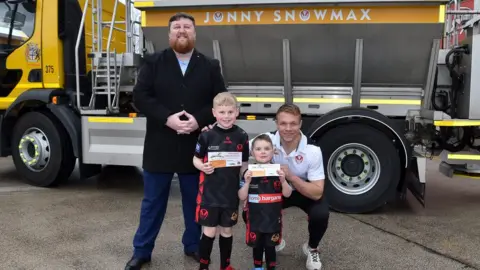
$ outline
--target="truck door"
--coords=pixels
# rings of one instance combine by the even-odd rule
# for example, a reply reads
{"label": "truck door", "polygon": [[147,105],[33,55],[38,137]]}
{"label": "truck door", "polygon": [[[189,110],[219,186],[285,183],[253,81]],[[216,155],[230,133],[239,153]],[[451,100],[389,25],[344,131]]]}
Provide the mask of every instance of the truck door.
{"label": "truck door", "polygon": [[31,88],[42,88],[41,65],[40,35],[34,33],[41,32],[41,21],[35,19],[38,9],[36,0],[26,0],[13,3],[2,1],[0,3],[0,111],[5,109],[24,91]]}

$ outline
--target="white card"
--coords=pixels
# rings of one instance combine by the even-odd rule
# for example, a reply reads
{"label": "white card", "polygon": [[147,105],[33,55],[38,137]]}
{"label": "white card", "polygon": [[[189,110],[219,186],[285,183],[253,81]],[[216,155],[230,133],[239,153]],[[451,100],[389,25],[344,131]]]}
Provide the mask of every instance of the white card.
{"label": "white card", "polygon": [[242,152],[209,152],[208,155],[208,160],[213,167],[215,168],[230,167],[234,167],[241,166],[242,164]]}
{"label": "white card", "polygon": [[277,172],[277,171],[281,169],[280,164],[249,164],[248,166],[248,170],[252,171],[252,176],[255,177],[277,176],[279,176]]}

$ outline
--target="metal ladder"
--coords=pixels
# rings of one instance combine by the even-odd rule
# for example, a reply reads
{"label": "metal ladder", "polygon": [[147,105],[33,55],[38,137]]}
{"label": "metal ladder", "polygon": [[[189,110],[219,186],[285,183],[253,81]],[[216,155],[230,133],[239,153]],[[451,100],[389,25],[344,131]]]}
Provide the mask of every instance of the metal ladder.
{"label": "metal ladder", "polygon": [[95,107],[95,103],[97,95],[107,95],[108,105],[109,103],[108,109],[110,113],[118,113],[119,108],[118,104],[120,88],[120,79],[122,74],[124,54],[117,54],[114,49],[114,52],[108,54],[105,52],[101,52],[102,56],[98,56],[92,63],[95,76],[92,79],[92,94],[89,105],[87,109],[91,110]]}
{"label": "metal ladder", "polygon": [[[116,29],[121,31],[125,30],[114,27],[115,24],[123,24],[127,25],[127,36],[131,34],[128,26],[130,23],[129,18],[131,17],[127,15],[127,21],[113,21],[117,14],[117,8],[119,0],[115,0],[111,21],[105,22],[102,19],[102,0],[93,0],[89,6],[90,0],[86,0],[84,6],[80,28],[81,29],[78,34],[75,53],[77,85],[77,107],[82,115],[107,115],[119,113],[119,99],[121,78],[124,61],[124,54],[115,52],[117,50],[110,51],[113,30]],[[82,107],[80,101],[81,93],[80,88],[78,60],[78,50],[85,23],[86,12],[90,5],[92,18],[92,51],[91,55],[92,85],[92,93],[88,107]],[[95,103],[98,95],[107,95],[107,108],[96,108]],[[105,52],[102,45],[103,28],[105,26],[109,27],[109,33]],[[131,1],[127,1],[128,7]],[[94,32],[93,26],[96,27]]]}

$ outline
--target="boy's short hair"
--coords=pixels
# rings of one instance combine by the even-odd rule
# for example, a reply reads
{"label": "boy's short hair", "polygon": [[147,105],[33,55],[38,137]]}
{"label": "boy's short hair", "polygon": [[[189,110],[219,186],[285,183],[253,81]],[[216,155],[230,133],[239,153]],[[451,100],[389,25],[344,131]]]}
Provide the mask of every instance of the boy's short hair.
{"label": "boy's short hair", "polygon": [[238,103],[236,97],[232,93],[228,92],[221,92],[214,97],[213,101],[213,105],[214,107],[219,106],[232,106],[237,107],[238,105]]}
{"label": "boy's short hair", "polygon": [[273,148],[273,142],[268,134],[261,134],[257,136],[252,140],[252,144],[251,149],[253,150],[254,147],[256,142],[259,141],[265,141],[271,144]]}

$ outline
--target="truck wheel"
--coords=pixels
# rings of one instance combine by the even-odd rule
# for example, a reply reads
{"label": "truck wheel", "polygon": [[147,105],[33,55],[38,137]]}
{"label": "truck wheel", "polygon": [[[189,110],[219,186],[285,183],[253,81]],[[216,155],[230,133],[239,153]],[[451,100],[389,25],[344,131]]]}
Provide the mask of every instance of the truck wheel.
{"label": "truck wheel", "polygon": [[332,209],[340,212],[353,213],[364,213],[373,211],[385,204],[394,194],[400,179],[401,165],[399,155],[391,139],[379,130],[363,124],[348,124],[331,129],[323,136],[318,141],[322,151],[327,180],[325,184],[325,195]]}
{"label": "truck wheel", "polygon": [[73,153],[73,149],[68,135],[63,127],[50,112],[28,112],[20,118],[13,129],[12,138],[12,157],[17,170],[29,184],[41,187],[46,187],[58,184],[62,181],[67,180],[75,166],[76,159]]}

